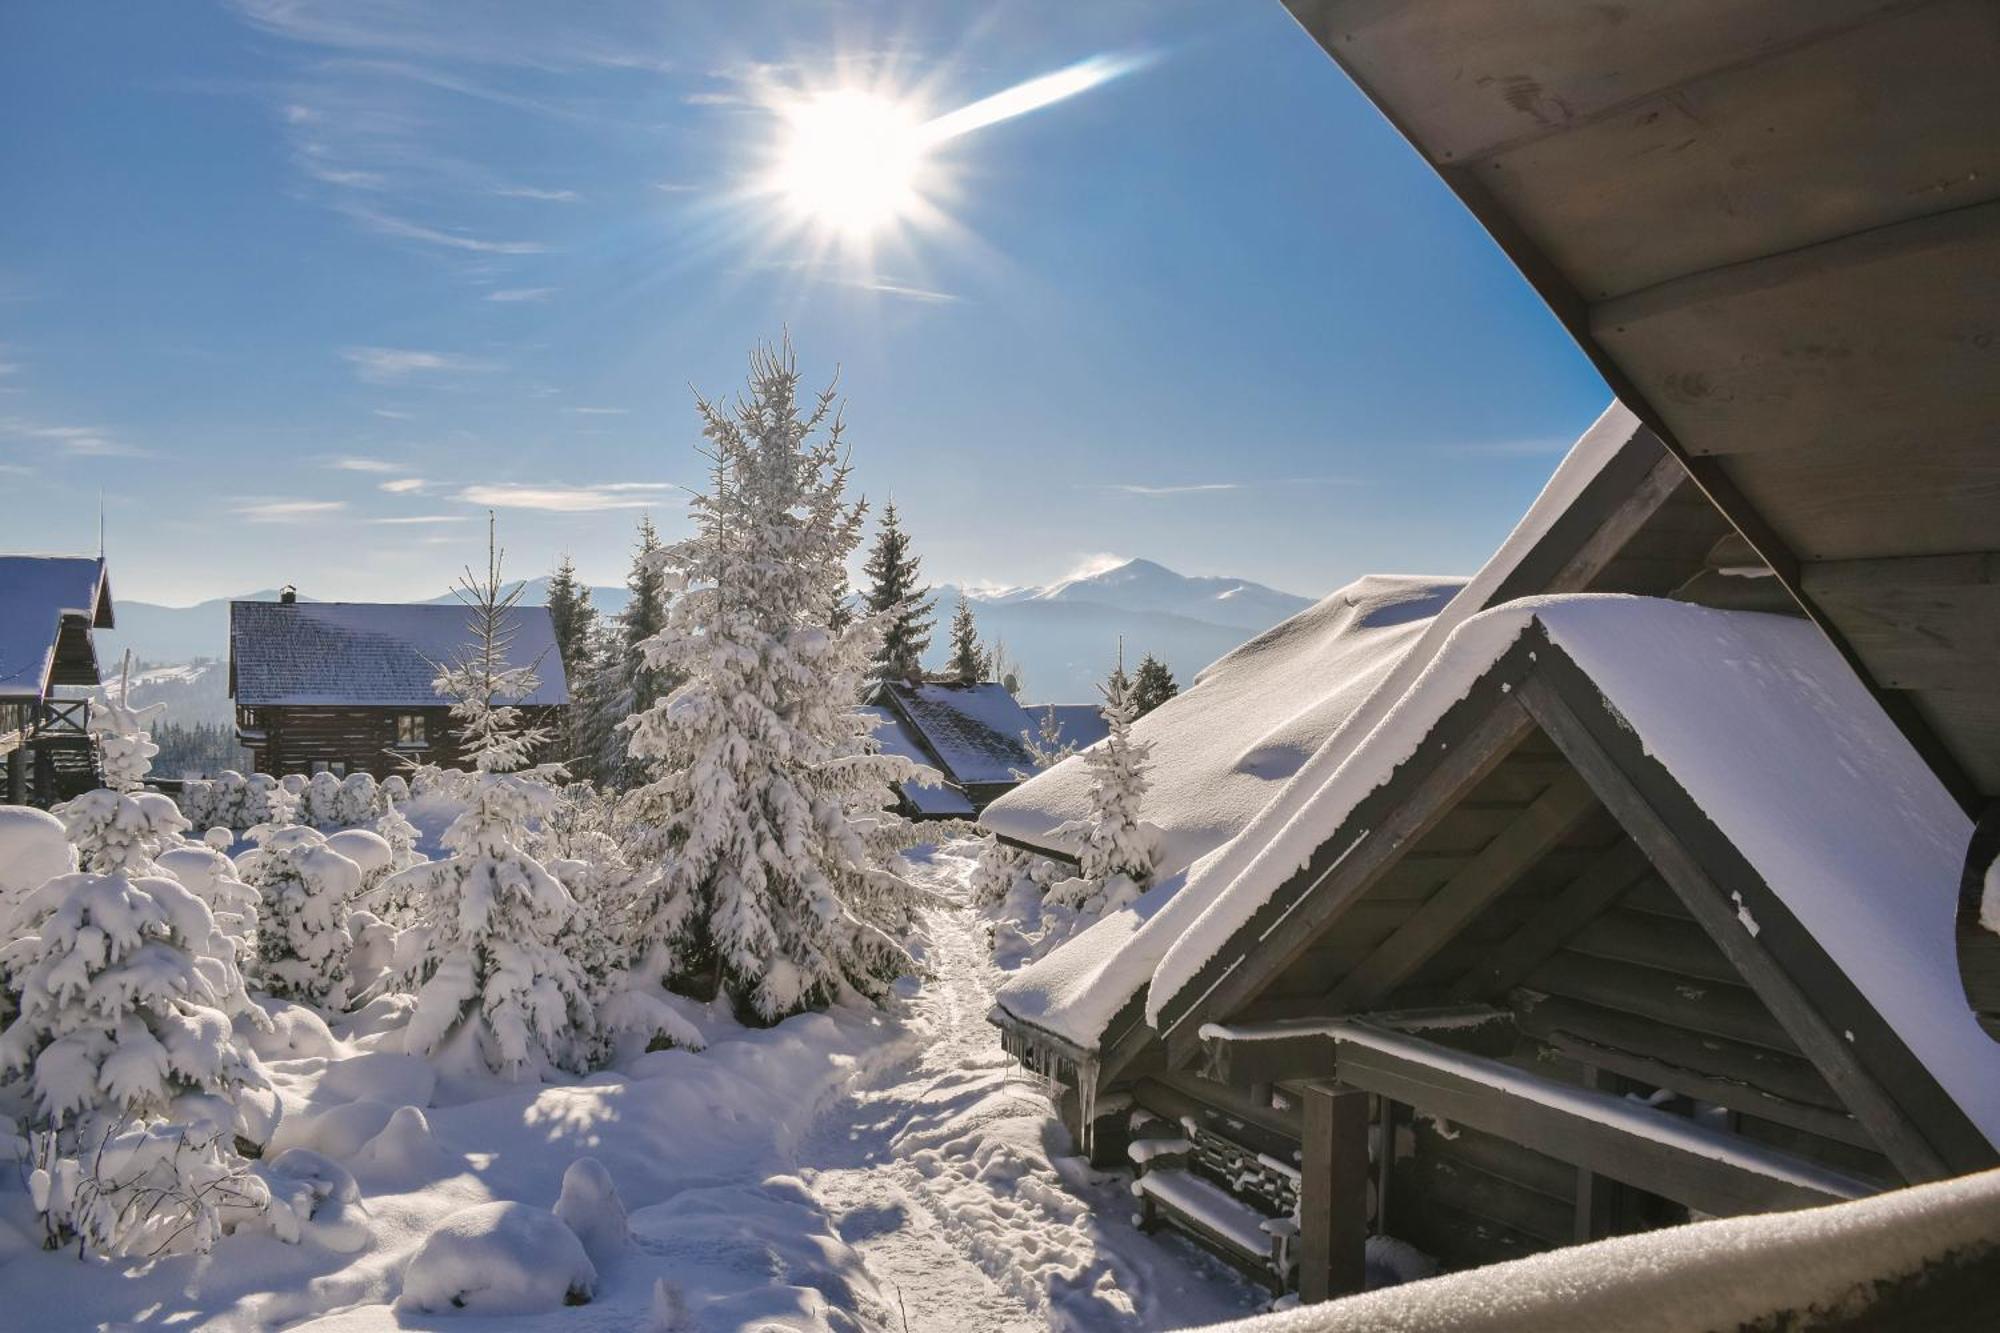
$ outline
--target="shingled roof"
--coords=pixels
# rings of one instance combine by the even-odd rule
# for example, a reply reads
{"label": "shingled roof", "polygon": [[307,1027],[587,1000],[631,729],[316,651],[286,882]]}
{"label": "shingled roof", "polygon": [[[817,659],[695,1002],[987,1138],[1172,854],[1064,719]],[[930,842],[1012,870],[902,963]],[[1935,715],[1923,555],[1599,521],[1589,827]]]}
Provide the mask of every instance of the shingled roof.
{"label": "shingled roof", "polygon": [[[231,602],[231,689],[239,706],[295,706],[434,707],[442,702],[433,686],[438,666],[472,644],[466,607],[453,603],[425,604]],[[519,606],[509,612],[513,629],[509,666],[533,666],[540,681],[535,692],[519,703],[556,706],[570,702],[564,666],[557,649],[552,618],[545,606]]]}
{"label": "shingled roof", "polygon": [[[113,624],[109,588],[103,560],[95,556],[0,555],[0,698],[42,698],[52,683],[83,683],[79,680],[52,680],[65,618],[84,626],[109,627]],[[89,637],[79,629],[78,653],[90,653]],[[94,682],[94,668],[87,673]]]}
{"label": "shingled roof", "polygon": [[1012,784],[1037,768],[1023,741],[1023,733],[1034,734],[1035,723],[1002,684],[989,682],[966,685],[935,683],[916,684],[888,683],[878,701],[887,704],[915,730],[951,780],[959,784]]}

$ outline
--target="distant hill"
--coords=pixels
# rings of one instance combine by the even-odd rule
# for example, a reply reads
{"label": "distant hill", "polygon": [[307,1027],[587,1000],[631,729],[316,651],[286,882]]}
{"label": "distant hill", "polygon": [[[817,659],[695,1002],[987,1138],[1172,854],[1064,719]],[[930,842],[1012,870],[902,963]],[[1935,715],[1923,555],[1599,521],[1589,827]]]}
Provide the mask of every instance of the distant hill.
{"label": "distant hill", "polygon": [[[1153,561],[1139,559],[1103,571],[1047,585],[968,593],[982,637],[1001,639],[1021,667],[1025,697],[1036,702],[1094,702],[1095,684],[1110,670],[1122,635],[1129,665],[1150,652],[1166,662],[1183,685],[1198,670],[1257,633],[1310,606],[1313,600],[1240,579],[1185,576]],[[227,660],[229,597],[183,608],[120,599],[115,606],[117,628],[99,635],[107,673],[128,645],[144,663],[173,664],[208,658]],[[946,630],[959,589],[947,585],[935,589],[938,623],[931,664],[942,667],[948,648]],[[604,614],[618,614],[629,599],[624,586],[591,587],[593,604]],[[532,604],[546,601],[547,578],[528,580],[523,600]],[[268,588],[232,600],[276,600],[277,591]],[[454,600],[448,592],[428,600],[441,603]]]}

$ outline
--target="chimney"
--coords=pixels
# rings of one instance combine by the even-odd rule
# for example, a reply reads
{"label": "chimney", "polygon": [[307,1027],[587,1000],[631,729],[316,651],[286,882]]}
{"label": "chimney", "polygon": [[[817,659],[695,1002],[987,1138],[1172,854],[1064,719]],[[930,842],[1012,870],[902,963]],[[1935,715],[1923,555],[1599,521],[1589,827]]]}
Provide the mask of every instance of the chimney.
{"label": "chimney", "polygon": [[297,600],[297,592],[294,585],[287,584],[280,589],[279,600],[281,604],[295,604]]}

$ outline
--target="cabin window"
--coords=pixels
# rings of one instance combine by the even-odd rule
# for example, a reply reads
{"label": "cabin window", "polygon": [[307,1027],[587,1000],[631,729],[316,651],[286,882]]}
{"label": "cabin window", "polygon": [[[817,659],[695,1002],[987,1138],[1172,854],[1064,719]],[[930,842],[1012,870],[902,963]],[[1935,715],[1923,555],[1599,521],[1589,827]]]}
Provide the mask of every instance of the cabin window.
{"label": "cabin window", "polygon": [[348,767],[345,761],[312,761],[310,765],[310,773],[314,775],[324,772],[339,777],[345,777]]}
{"label": "cabin window", "polygon": [[426,728],[426,719],[423,714],[406,713],[397,715],[396,720],[397,745],[402,746],[422,747],[427,743]]}

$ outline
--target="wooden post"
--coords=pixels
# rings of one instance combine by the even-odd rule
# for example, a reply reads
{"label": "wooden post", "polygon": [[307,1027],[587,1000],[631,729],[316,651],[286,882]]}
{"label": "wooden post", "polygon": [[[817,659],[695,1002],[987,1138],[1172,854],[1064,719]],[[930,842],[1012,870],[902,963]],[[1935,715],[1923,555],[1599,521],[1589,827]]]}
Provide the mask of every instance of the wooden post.
{"label": "wooden post", "polygon": [[1368,1093],[1334,1084],[1314,1083],[1304,1089],[1299,1292],[1302,1301],[1312,1303],[1363,1290],[1365,1283],[1364,1254],[1367,1231],[1368,1155]]}
{"label": "wooden post", "polygon": [[[1586,1168],[1578,1167],[1577,1176],[1573,1239],[1578,1243],[1585,1243],[1609,1236],[1613,1233],[1615,1210],[1613,1201],[1618,1184]],[[1584,1071],[1584,1085],[1597,1091],[1616,1092],[1616,1077],[1601,1069],[1587,1066]]]}
{"label": "wooden post", "polygon": [[7,765],[8,804],[25,805],[27,797],[26,745],[24,741],[8,753]]}

